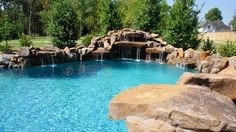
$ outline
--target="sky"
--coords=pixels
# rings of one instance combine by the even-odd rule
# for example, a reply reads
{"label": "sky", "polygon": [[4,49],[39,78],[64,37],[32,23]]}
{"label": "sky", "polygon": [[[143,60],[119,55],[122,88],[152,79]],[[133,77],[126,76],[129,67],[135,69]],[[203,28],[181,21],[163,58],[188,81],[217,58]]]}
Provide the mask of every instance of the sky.
{"label": "sky", "polygon": [[[235,13],[236,15],[236,0],[196,0],[196,4],[200,7],[199,8],[204,4],[204,6],[202,8],[201,12],[199,16],[200,20],[204,20],[204,17],[205,15],[208,11],[209,10],[216,7],[220,9],[222,13],[223,18],[223,22],[228,25],[232,19],[234,15]],[[173,2],[173,0],[167,0],[169,4],[172,4]]]}

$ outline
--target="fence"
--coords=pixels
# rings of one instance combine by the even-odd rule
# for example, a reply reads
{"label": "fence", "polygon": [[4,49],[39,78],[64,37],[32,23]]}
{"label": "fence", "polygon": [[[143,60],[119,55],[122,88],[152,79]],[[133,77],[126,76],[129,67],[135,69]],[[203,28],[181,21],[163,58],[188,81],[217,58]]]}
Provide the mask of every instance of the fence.
{"label": "fence", "polygon": [[232,41],[236,41],[236,32],[210,32],[208,33],[201,33],[201,34],[203,37],[203,39],[207,39],[208,36],[210,40],[217,41],[229,41],[227,40]]}

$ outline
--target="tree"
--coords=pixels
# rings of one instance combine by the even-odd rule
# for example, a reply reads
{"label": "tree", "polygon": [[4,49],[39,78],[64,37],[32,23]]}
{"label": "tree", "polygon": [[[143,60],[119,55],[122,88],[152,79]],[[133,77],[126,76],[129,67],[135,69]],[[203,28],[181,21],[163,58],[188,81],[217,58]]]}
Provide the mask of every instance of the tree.
{"label": "tree", "polygon": [[0,51],[2,51],[4,53],[10,53],[12,52],[11,48],[8,44],[8,41],[12,39],[12,33],[14,30],[14,26],[10,20],[9,19],[7,15],[3,17],[4,18],[0,20],[0,42],[3,41],[5,41],[5,46],[1,45],[0,46]]}
{"label": "tree", "polygon": [[129,27],[137,29],[139,29],[151,32],[161,32],[160,25],[162,17],[163,17],[163,19],[167,12],[166,11],[166,10],[168,6],[165,0],[132,0],[126,1],[128,0],[122,0],[122,5],[121,3],[120,11],[123,15],[123,22],[125,27]]}
{"label": "tree", "polygon": [[14,31],[14,26],[10,20],[9,20],[8,16],[4,16],[2,20],[0,20],[0,40],[4,40],[6,45],[8,45],[8,41],[12,39],[12,34]]}
{"label": "tree", "polygon": [[112,9],[111,10],[112,1],[110,0],[98,0],[97,8],[97,12],[99,20],[98,22],[99,24],[99,28],[101,33],[105,33],[110,29],[111,23],[110,24],[111,19],[111,15],[110,13]]}
{"label": "tree", "polygon": [[232,25],[234,33],[235,31],[236,33],[236,13],[233,17],[233,18],[230,23],[230,25]]}
{"label": "tree", "polygon": [[205,19],[210,21],[214,21],[223,20],[222,14],[220,10],[218,8],[214,8],[210,10],[209,10],[207,14],[205,15]]}
{"label": "tree", "polygon": [[199,46],[200,40],[198,36],[198,15],[200,12],[200,10],[195,8],[197,7],[195,5],[195,0],[176,0],[172,7],[170,11],[170,17],[168,21],[167,28],[166,26],[167,29],[165,33],[165,37],[168,43],[172,44],[174,46],[179,48],[180,47],[185,49],[192,48],[196,49]]}
{"label": "tree", "polygon": [[50,25],[50,31],[49,29],[50,34],[53,38],[53,44],[58,47],[61,48],[65,48],[66,46],[71,47],[75,46],[76,42],[76,41],[78,38],[79,27],[78,24],[78,17],[76,11],[76,9],[73,4],[70,0],[58,0],[58,2],[54,2],[52,12],[52,21]]}

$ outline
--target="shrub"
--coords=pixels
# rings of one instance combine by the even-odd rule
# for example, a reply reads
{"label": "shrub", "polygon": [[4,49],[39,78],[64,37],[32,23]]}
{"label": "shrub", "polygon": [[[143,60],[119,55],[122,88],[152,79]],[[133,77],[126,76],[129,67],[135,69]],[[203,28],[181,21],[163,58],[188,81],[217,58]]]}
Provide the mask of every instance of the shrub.
{"label": "shrub", "polygon": [[0,45],[0,52],[1,50],[4,54],[8,54],[12,53],[12,51],[11,46],[7,45]]}
{"label": "shrub", "polygon": [[49,32],[51,37],[52,35],[53,39],[53,45],[58,47],[60,48],[71,47],[75,46],[79,35],[78,36],[79,31],[78,20],[77,11],[75,7],[71,1],[69,0],[58,0],[58,2],[54,2],[51,14],[52,15],[51,17],[52,19],[50,24],[49,25]]}
{"label": "shrub", "polygon": [[236,44],[232,43],[234,42],[228,41],[227,42],[225,45],[221,45],[218,50],[218,52],[219,52],[221,56],[228,57],[236,56]]}
{"label": "shrub", "polygon": [[93,39],[93,35],[90,34],[90,35],[83,36],[85,37],[82,39],[82,42],[83,46],[87,46],[86,47],[90,44],[92,39]]}
{"label": "shrub", "polygon": [[32,46],[33,41],[32,43],[30,36],[28,36],[23,33],[18,35],[19,37],[20,45],[23,47],[28,47]]}
{"label": "shrub", "polygon": [[208,39],[203,41],[204,43],[201,49],[204,51],[209,51],[211,55],[212,54],[216,53],[216,48],[213,43],[215,41],[213,41],[208,38],[206,38]]}

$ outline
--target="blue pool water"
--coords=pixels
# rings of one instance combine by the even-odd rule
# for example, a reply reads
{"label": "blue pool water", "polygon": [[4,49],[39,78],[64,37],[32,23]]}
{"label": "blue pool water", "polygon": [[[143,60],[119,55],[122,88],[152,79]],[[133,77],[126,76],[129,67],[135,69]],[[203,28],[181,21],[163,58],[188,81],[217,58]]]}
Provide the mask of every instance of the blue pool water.
{"label": "blue pool water", "polygon": [[112,121],[108,119],[108,108],[109,102],[115,95],[128,88],[143,84],[156,84],[160,83],[175,84],[180,75],[184,72],[188,71],[192,72],[191,70],[175,68],[177,67],[163,64],[128,61],[105,61],[101,62],[97,61],[87,61],[57,65],[54,67],[50,66],[29,68],[25,69],[16,69],[8,70],[4,69],[0,70],[0,131],[41,131],[63,131],[100,132],[119,132],[126,131],[126,129],[124,121]]}

